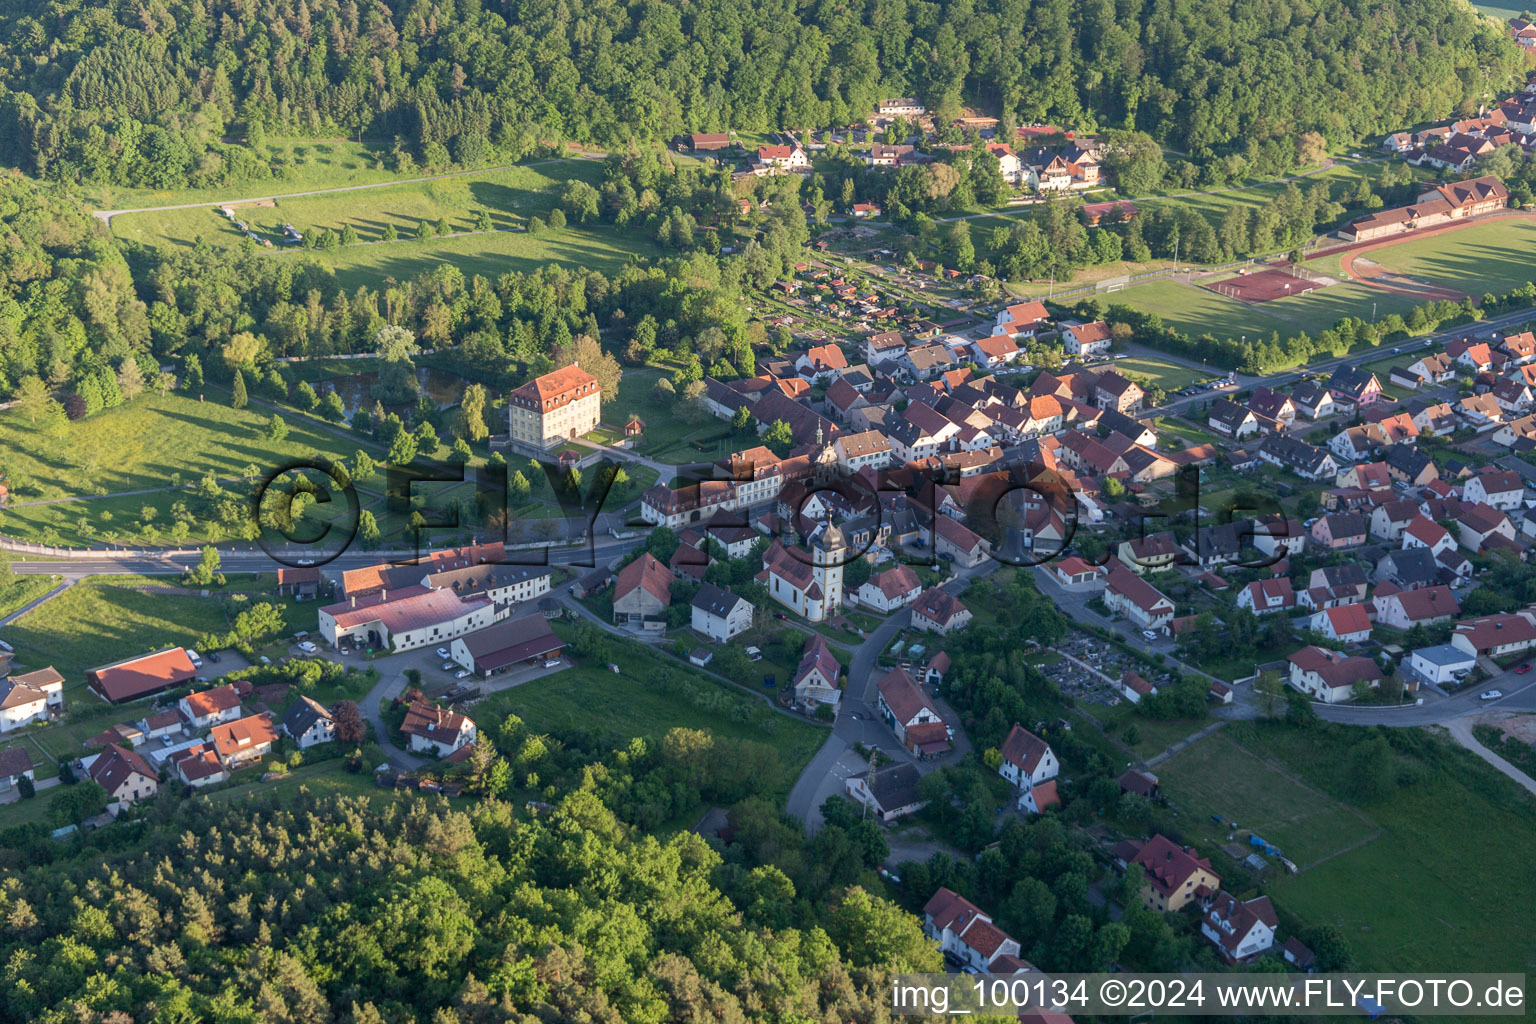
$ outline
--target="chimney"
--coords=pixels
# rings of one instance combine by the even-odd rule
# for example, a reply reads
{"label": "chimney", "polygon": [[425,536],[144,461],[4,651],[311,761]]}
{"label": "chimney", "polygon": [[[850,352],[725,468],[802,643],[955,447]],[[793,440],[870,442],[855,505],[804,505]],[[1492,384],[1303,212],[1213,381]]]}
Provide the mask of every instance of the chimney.
{"label": "chimney", "polygon": [[350,604],[352,608],[356,608],[356,594],[350,596]]}

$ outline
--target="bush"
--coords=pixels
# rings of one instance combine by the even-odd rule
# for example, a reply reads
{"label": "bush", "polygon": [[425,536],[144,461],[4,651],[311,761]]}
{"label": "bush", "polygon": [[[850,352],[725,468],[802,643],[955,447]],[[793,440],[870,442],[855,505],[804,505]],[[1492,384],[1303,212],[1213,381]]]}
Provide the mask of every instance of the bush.
{"label": "bush", "polygon": [[22,799],[30,799],[34,797],[36,791],[33,781],[29,776],[23,775],[18,779],[18,791]]}

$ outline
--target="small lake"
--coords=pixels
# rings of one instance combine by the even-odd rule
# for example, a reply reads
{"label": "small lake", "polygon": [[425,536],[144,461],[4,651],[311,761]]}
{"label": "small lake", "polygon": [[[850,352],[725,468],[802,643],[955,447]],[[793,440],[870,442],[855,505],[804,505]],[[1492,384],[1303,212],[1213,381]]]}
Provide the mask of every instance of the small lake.
{"label": "small lake", "polygon": [[[360,409],[371,408],[375,400],[374,390],[379,378],[378,373],[371,371],[342,376],[331,377],[315,383],[316,392],[323,397],[327,391],[335,391],[341,396],[349,417]],[[453,372],[420,365],[415,372],[421,391],[426,394],[439,410],[458,403],[469,381]],[[414,403],[397,404],[385,403],[385,408],[391,412],[413,407]]]}

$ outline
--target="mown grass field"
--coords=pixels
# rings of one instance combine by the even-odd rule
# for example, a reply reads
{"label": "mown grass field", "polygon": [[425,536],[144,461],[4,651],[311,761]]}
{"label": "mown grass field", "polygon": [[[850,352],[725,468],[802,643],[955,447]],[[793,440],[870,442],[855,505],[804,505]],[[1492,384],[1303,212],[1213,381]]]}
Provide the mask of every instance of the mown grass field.
{"label": "mown grass field", "polygon": [[[195,593],[167,593],[146,591],[146,587],[175,586],[175,578],[124,577],[90,577],[20,618],[6,630],[6,639],[15,648],[16,662],[28,670],[51,664],[66,677],[65,696],[85,699],[85,670],[168,646],[194,646],[204,633],[228,631],[231,622],[218,595],[208,600]],[[233,581],[217,593],[247,593],[249,603],[268,601],[282,605],[288,632],[316,629],[316,602],[296,602],[271,595],[272,575]]]}
{"label": "mown grass field", "polygon": [[[0,532],[30,540],[52,537],[67,545],[82,545],[116,536],[121,542],[139,542],[141,509],[153,508],[159,543],[168,543],[171,504],[188,496],[177,487],[194,485],[210,472],[221,481],[246,476],[253,465],[258,476],[292,460],[308,459],[318,454],[333,458],[346,457],[363,445],[357,440],[335,434],[294,412],[283,415],[290,433],[280,442],[266,436],[270,412],[253,405],[239,411],[228,406],[227,393],[207,387],[207,402],[190,393],[146,394],[132,402],[64,426],[58,437],[16,412],[0,413],[0,442],[13,483],[12,504],[0,512]],[[213,537],[206,524],[193,531],[187,542]]]}
{"label": "mown grass field", "polygon": [[1529,871],[1529,851],[1536,842],[1536,804],[1472,755],[1457,748],[1445,749],[1440,764],[1415,764],[1414,776],[1389,795],[1356,807],[1328,793],[1344,784],[1336,775],[1338,755],[1356,733],[1336,726],[1313,732],[1258,725],[1232,726],[1204,739],[1156,769],[1168,796],[1187,813],[1179,820],[1200,845],[1217,841],[1208,813],[1219,813],[1277,844],[1304,868],[1297,876],[1274,871],[1266,886],[1282,910],[1309,924],[1333,923],[1345,933],[1361,970],[1536,970],[1536,946],[1531,945],[1527,916],[1511,910],[1536,904],[1536,877]]}
{"label": "mown grass field", "polygon": [[1114,369],[1140,382],[1149,381],[1167,391],[1178,390],[1213,374],[1202,375],[1199,371],[1154,357],[1124,356],[1114,361]]}
{"label": "mown grass field", "polygon": [[[686,664],[657,653],[634,641],[611,639],[620,673],[609,672],[604,665],[585,663],[492,695],[477,705],[477,718],[494,724],[515,713],[534,731],[594,730],[621,744],[634,737],[658,740],[675,727],[706,730],[719,737],[751,740],[771,746],[778,754],[782,768],[776,779],[764,780],[762,795],[775,800],[784,799],[798,774],[826,739],[827,730],[779,713],[722,682],[703,675]],[[684,694],[660,690],[656,682],[663,673],[688,682],[720,703],[718,708],[695,705]]]}
{"label": "mown grass field", "polygon": [[[274,258],[313,258],[334,269],[348,287],[390,276],[403,280],[448,261],[466,273],[493,277],[508,271],[526,271],[551,263],[587,266],[612,272],[632,254],[653,255],[657,248],[634,232],[595,222],[531,236],[525,229],[531,216],[546,218],[556,204],[562,183],[578,179],[596,185],[602,178],[599,162],[572,158],[538,161],[520,166],[346,192],[278,199],[276,206],[236,206],[236,216],[257,233],[279,243],[285,223],[311,238],[320,229],[338,231],[350,224],[360,243],[326,251],[278,249],[266,251]],[[234,249],[245,244],[245,235],[214,206],[124,214],[112,219],[116,235],[152,245],[190,246],[200,237],[213,246]],[[392,177],[358,169],[361,180],[300,182],[320,189],[390,181]],[[415,236],[421,224],[435,225],[443,218],[454,235],[418,240]],[[167,195],[167,201],[206,201],[234,196]],[[254,195],[303,190],[291,182],[282,188],[241,194]],[[492,231],[480,231],[476,221],[482,211],[489,215]],[[384,242],[386,227],[394,227],[399,240]]]}
{"label": "mown grass field", "polygon": [[1165,325],[1195,337],[1208,332],[1218,337],[1267,337],[1276,330],[1284,337],[1297,333],[1303,327],[1298,323],[1267,313],[1263,307],[1272,303],[1255,306],[1222,296],[1203,288],[1171,280],[1163,279],[1102,296],[1101,300],[1107,305],[1120,304],[1160,316]]}
{"label": "mown grass field", "polygon": [[[751,442],[730,441],[730,425],[709,416],[696,423],[689,423],[675,415],[671,402],[657,401],[651,392],[656,381],[670,375],[669,371],[653,367],[625,370],[617,400],[604,410],[604,421],[619,426],[631,415],[637,415],[645,422],[645,435],[635,452],[668,464],[684,464],[720,457],[733,447],[743,447]],[[692,442],[699,442],[703,447],[695,447]]]}
{"label": "mown grass field", "polygon": [[1477,296],[1490,291],[1501,295],[1517,286],[1536,279],[1536,220],[1507,218],[1366,251],[1361,255],[1392,271],[1430,281]]}
{"label": "mown grass field", "polygon": [[390,145],[377,139],[360,143],[346,139],[272,138],[261,148],[274,164],[275,174],[268,178],[209,189],[185,189],[167,190],[118,188],[109,186],[88,186],[81,192],[86,202],[99,209],[122,209],[269,195],[278,193],[383,182],[424,175],[423,170],[401,175],[388,169]]}
{"label": "mown grass field", "polygon": [[1303,868],[1372,836],[1376,832],[1362,816],[1333,799],[1289,776],[1224,735],[1224,730],[1202,739],[1154,768],[1166,796],[1191,813],[1187,829],[1211,845],[1224,843],[1230,828],[1216,825],[1209,816],[1216,813],[1226,821],[1236,821],[1241,830],[1251,830],[1280,848]]}

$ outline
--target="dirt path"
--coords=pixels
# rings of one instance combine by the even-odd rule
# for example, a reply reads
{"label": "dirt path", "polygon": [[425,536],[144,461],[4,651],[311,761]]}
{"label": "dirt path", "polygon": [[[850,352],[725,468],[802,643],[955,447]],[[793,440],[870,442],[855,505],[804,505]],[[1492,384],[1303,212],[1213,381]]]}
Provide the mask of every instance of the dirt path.
{"label": "dirt path", "polygon": [[1473,732],[1474,716],[1465,716],[1449,721],[1446,726],[1451,735],[1457,742],[1534,795],[1536,795],[1536,781],[1517,767],[1496,753],[1490,750],[1475,738]]}
{"label": "dirt path", "polygon": [[608,154],[597,152],[582,152],[574,155],[521,164],[509,164],[485,168],[379,182],[235,199],[227,199],[148,207],[92,211],[92,215],[109,227],[113,218],[120,215],[171,210],[210,208],[270,203],[285,199],[377,189],[461,177],[486,175],[521,167],[535,167],[580,160],[602,159]]}
{"label": "dirt path", "polygon": [[1342,272],[1353,282],[1362,284],[1370,288],[1420,300],[1444,300],[1460,302],[1465,295],[1408,276],[1395,273],[1364,257],[1358,252],[1350,252],[1341,256],[1340,261]]}

